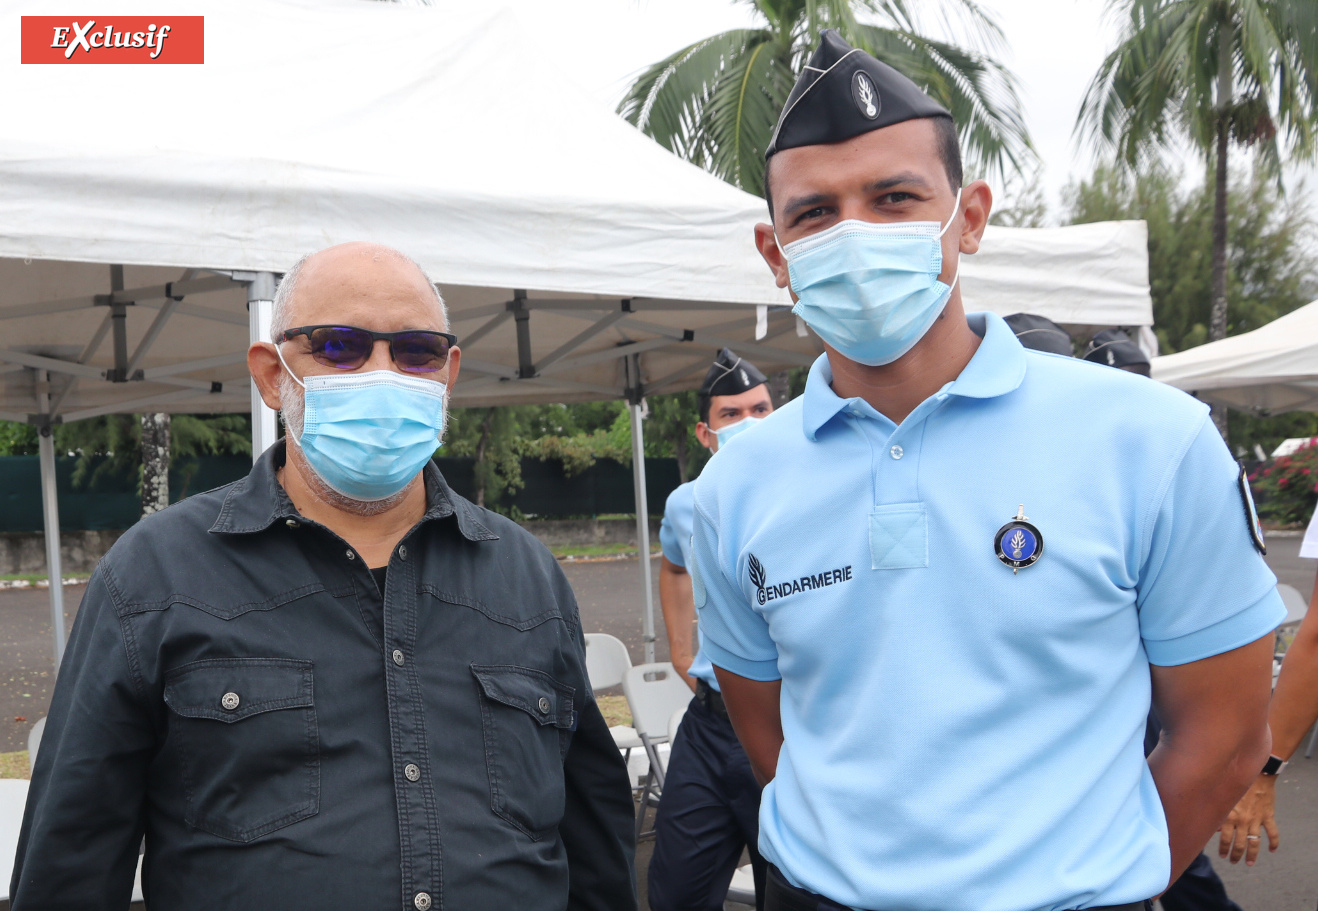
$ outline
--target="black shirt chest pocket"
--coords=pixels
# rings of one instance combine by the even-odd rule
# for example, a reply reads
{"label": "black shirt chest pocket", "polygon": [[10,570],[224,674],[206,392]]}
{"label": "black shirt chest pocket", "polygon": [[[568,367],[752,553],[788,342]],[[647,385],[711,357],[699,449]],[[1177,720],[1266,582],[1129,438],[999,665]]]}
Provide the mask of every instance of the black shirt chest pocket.
{"label": "black shirt chest pocket", "polygon": [[492,808],[495,813],[535,840],[558,826],[563,814],[565,797],[562,765],[575,724],[574,689],[539,670],[514,666],[470,666],[479,685],[484,741]]}
{"label": "black shirt chest pocket", "polygon": [[314,700],[313,666],[310,660],[275,658],[223,658],[199,660],[168,671],[165,677],[165,701],[170,710],[168,743],[178,751],[186,803],[185,821],[196,828],[232,841],[247,842],[319,813],[320,785],[319,741]]}

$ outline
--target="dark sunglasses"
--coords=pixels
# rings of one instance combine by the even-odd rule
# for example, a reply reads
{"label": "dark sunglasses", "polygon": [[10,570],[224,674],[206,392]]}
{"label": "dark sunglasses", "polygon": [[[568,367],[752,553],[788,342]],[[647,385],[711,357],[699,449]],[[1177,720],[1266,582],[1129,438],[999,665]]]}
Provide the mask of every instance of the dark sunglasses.
{"label": "dark sunglasses", "polygon": [[395,332],[380,332],[349,326],[318,325],[294,328],[284,331],[281,342],[305,335],[310,341],[312,358],[322,365],[346,370],[360,368],[370,357],[376,340],[387,340],[394,363],[403,371],[421,373],[437,371],[445,365],[450,350],[457,342],[456,336],[449,333],[425,330],[406,330]]}

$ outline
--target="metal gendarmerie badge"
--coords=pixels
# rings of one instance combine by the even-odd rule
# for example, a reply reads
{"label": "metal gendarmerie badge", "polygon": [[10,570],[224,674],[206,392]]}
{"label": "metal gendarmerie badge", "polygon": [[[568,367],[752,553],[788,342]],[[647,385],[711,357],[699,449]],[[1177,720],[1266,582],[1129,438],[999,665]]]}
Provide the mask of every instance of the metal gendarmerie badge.
{"label": "metal gendarmerie badge", "polygon": [[881,102],[873,82],[865,72],[859,70],[853,75],[852,86],[853,99],[860,113],[869,120],[874,120],[878,118],[881,108]]}
{"label": "metal gendarmerie badge", "polygon": [[994,546],[997,557],[1006,565],[1012,568],[1014,575],[1020,569],[1033,565],[1042,555],[1044,548],[1043,538],[1037,527],[1030,523],[1024,513],[1023,503],[1019,508],[1017,516],[998,530],[994,540]]}
{"label": "metal gendarmerie badge", "polygon": [[1246,515],[1247,522],[1252,541],[1257,551],[1264,556],[1267,552],[1263,529],[1257,513],[1249,482],[1248,471],[1241,465],[1238,480],[1239,487]]}

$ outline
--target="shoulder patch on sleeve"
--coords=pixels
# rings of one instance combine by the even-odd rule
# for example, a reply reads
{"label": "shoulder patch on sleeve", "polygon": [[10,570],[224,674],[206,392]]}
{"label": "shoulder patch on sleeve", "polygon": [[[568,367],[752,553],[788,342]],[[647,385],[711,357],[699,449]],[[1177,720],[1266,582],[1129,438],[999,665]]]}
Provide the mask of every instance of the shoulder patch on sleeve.
{"label": "shoulder patch on sleeve", "polygon": [[1260,523],[1249,483],[1248,473],[1244,467],[1240,466],[1238,481],[1249,533],[1255,548],[1262,555],[1266,555],[1266,546],[1263,529]]}
{"label": "shoulder patch on sleeve", "polygon": [[695,605],[698,609],[703,609],[707,602],[707,593],[701,568],[698,564],[693,539],[690,544],[691,560],[690,572],[693,591],[693,598]]}

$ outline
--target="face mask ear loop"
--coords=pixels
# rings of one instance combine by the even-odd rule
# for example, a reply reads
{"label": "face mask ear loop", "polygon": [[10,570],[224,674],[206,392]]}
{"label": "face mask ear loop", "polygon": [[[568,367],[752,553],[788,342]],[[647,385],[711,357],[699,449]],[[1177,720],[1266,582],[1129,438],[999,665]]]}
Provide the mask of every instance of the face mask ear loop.
{"label": "face mask ear loop", "polygon": [[307,384],[296,377],[288,366],[282,355],[282,351],[279,344],[275,344],[276,353],[284,369],[293,380],[300,386],[305,389]]}
{"label": "face mask ear loop", "polygon": [[953,211],[946,225],[943,226],[938,236],[941,239],[950,228],[955,219],[956,215],[959,210],[959,205],[963,189],[959,188],[958,189],[954,203]]}

